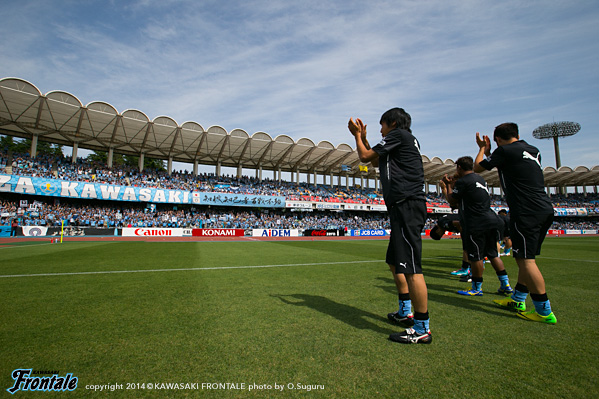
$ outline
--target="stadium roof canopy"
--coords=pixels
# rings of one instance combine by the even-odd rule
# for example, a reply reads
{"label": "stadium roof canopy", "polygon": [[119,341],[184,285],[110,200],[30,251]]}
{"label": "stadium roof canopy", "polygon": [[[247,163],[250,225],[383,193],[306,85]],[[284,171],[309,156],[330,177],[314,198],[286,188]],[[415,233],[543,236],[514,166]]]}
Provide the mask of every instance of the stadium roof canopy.
{"label": "stadium roof canopy", "polygon": [[[219,126],[212,126],[206,129],[197,122],[186,122],[181,125],[166,115],[150,120],[142,111],[130,109],[120,113],[110,104],[103,102],[92,102],[84,106],[76,96],[63,91],[51,91],[44,95],[32,84],[19,78],[2,78],[0,82],[0,134],[32,139],[35,135],[40,140],[63,145],[98,151],[112,151],[117,153],[176,161],[186,163],[242,168],[321,174],[325,175],[360,176],[375,178],[377,172],[373,167],[366,172],[359,171],[360,162],[356,151],[349,144],[341,144],[336,147],[328,141],[322,141],[317,144],[306,137],[295,141],[290,136],[280,135],[274,138],[262,131],[250,135],[239,128],[229,132]],[[558,170],[547,166],[544,170],[546,186],[599,186],[599,166],[588,168],[580,166],[574,169],[562,167]],[[425,179],[433,185],[446,173],[451,175],[455,170],[454,161],[423,156]],[[491,171],[482,174],[490,186],[499,187],[497,172]],[[343,165],[349,166],[351,171],[345,171]]]}

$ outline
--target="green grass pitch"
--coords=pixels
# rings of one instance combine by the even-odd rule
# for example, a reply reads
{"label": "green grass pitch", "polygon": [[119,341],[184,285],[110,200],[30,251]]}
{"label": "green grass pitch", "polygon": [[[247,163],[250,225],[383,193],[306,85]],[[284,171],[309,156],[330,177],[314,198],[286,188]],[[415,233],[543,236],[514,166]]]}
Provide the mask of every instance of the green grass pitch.
{"label": "green grass pitch", "polygon": [[[387,340],[389,334],[400,330],[386,321],[386,314],[397,309],[397,297],[390,271],[384,262],[386,240],[220,242],[66,242],[61,245],[38,244],[0,247],[0,359],[0,383],[3,393],[14,384],[10,373],[17,368],[59,371],[61,375],[71,373],[79,379],[76,392],[16,393],[20,396],[53,397],[312,397],[335,398],[384,397],[459,398],[574,398],[599,396],[599,320],[596,308],[599,298],[599,237],[548,238],[537,261],[544,274],[557,325],[528,322],[492,304],[499,283],[491,267],[484,272],[483,297],[462,297],[455,292],[468,286],[448,274],[462,263],[460,240],[424,241],[423,262],[428,289],[433,343],[429,345],[400,345]],[[198,384],[196,389],[148,389],[147,384]],[[513,286],[518,270],[512,257],[503,258]],[[123,387],[110,392],[94,392],[85,386],[119,384]],[[228,389],[202,388],[202,383],[229,384]],[[263,386],[250,392],[252,384]]]}

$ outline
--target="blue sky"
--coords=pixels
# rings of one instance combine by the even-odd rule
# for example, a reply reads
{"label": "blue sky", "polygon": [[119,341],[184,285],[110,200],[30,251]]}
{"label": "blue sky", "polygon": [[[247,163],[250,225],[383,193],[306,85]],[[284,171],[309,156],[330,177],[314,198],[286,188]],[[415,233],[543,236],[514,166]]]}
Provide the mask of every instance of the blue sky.
{"label": "blue sky", "polygon": [[117,110],[138,109],[152,119],[165,114],[181,124],[192,120],[207,128],[216,124],[230,131],[238,127],[252,134],[261,130],[274,137],[281,135],[355,146],[346,126],[349,117],[361,117],[368,125],[371,142],[378,142],[380,114],[396,105],[405,108],[412,116],[414,134],[419,138],[423,155],[454,159],[476,153],[475,132],[490,134],[497,124],[509,121],[519,123],[522,138],[542,149],[544,166],[555,166],[552,141],[534,139],[531,134],[535,127],[554,121],[576,121],[583,129],[575,136],[560,140],[563,166],[599,166],[599,1],[580,1],[407,0],[280,1],[199,1],[151,0],[129,1],[4,0],[0,37],[0,77],[17,77],[30,81],[44,93],[57,89],[76,95],[84,105],[96,100],[111,103]]}

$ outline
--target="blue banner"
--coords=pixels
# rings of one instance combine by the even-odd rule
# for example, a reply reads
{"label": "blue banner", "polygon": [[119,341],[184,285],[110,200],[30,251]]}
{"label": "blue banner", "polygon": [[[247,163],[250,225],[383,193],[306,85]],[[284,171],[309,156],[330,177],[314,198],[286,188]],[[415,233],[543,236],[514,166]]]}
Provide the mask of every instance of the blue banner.
{"label": "blue banner", "polygon": [[260,207],[285,207],[285,196],[270,196],[243,194],[207,193],[155,188],[146,188],[88,182],[82,182],[66,181],[54,179],[0,174],[0,192],[6,192],[54,197],[82,199],[92,199],[137,202],[145,202],[171,204],[191,204],[237,206]]}

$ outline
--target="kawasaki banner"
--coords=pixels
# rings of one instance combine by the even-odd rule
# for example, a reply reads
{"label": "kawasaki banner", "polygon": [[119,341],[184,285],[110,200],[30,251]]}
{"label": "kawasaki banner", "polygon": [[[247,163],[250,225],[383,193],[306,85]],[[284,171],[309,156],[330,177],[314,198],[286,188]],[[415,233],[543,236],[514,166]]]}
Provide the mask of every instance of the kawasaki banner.
{"label": "kawasaki banner", "polygon": [[68,198],[145,202],[162,203],[191,203],[191,192],[186,191],[151,188],[145,188],[97,183],[65,181],[53,179],[21,176],[5,175],[0,174],[0,192],[11,192],[15,193]]}
{"label": "kawasaki banner", "polygon": [[66,181],[54,179],[0,174],[0,192],[5,192],[67,198],[111,200],[119,201],[179,204],[191,204],[256,207],[285,207],[285,196],[271,196],[244,194],[205,193],[154,188],[146,188],[88,182],[82,182]]}

